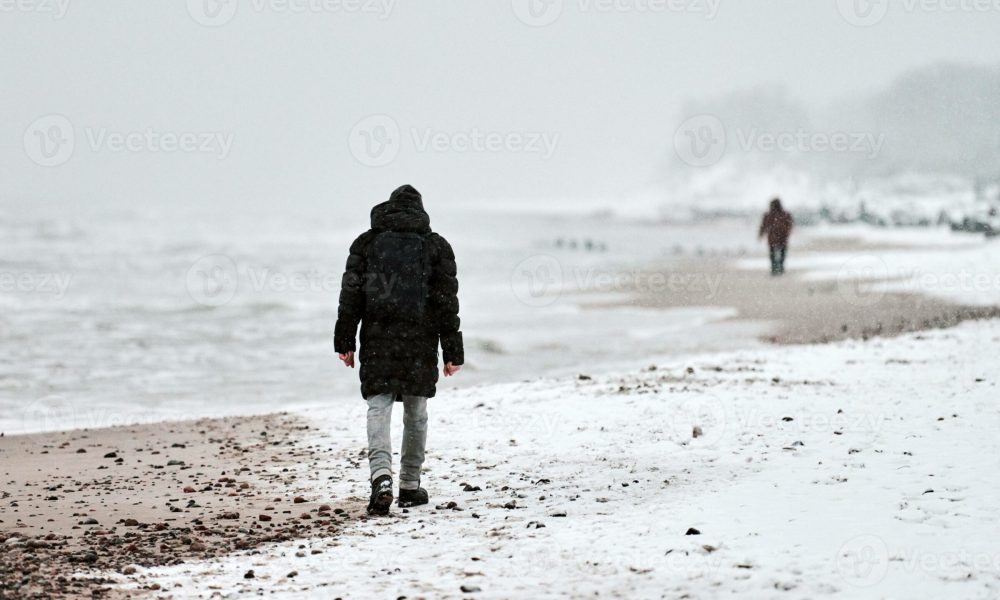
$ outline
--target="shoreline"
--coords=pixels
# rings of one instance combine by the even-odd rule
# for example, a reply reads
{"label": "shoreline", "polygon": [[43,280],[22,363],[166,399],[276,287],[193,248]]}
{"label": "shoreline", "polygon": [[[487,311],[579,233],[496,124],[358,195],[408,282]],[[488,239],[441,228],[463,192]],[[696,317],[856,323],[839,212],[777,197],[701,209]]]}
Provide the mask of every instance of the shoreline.
{"label": "shoreline", "polygon": [[[295,557],[341,550],[344,535],[370,530],[363,497],[366,468],[361,442],[353,434],[363,429],[360,403],[351,410],[324,409],[316,421],[310,412],[266,414],[0,436],[4,483],[0,523],[0,589],[26,598],[129,597],[141,593],[171,593],[147,573],[247,557],[235,579],[249,574],[252,554],[296,544]],[[816,344],[810,353],[827,355],[836,349],[827,343],[850,339],[891,338],[908,333],[953,327],[967,320],[1000,318],[1000,308],[965,306],[919,294],[888,292],[866,297],[833,281],[808,280],[794,267],[782,278],[772,278],[766,270],[741,269],[733,258],[682,259],[660,267],[667,274],[720,279],[710,298],[705,290],[633,293],[626,300],[582,305],[593,310],[626,306],[642,308],[731,307],[739,313],[717,323],[769,324],[770,331],[754,339],[773,343],[775,353],[788,346]],[[701,389],[708,383],[689,373],[650,370],[638,379],[627,369],[580,379],[574,389],[585,390],[591,381],[622,380],[603,394],[651,394],[663,399]],[[537,420],[533,413],[511,418],[473,410],[474,416],[451,416],[447,430],[500,427],[492,436],[516,446],[511,422],[542,429],[541,444],[561,420]],[[471,481],[496,466],[479,465],[463,475],[461,470],[480,461],[470,452],[448,468],[441,463],[456,458],[434,449],[428,475],[438,488]],[[833,239],[798,248],[800,257],[840,249],[861,252],[875,249],[855,240]],[[470,397],[523,385],[501,383],[449,390],[449,401],[468,402]],[[420,522],[436,512],[395,513],[394,521],[373,523],[377,527],[404,526],[408,518]],[[567,389],[574,376],[543,378],[527,388],[544,387],[546,380]],[[298,572],[289,569],[283,578],[271,572],[269,584],[292,585]],[[730,351],[713,350],[709,356],[772,351],[741,348],[737,340]],[[787,385],[777,378],[745,379],[741,385]],[[818,376],[801,384],[808,389],[833,385]],[[749,339],[760,327],[734,328]],[[335,412],[343,423],[323,428]],[[487,509],[508,512],[498,500]],[[539,399],[559,403],[565,400],[543,394]],[[709,367],[709,373],[724,372],[726,365]],[[682,355],[666,359],[677,364],[688,360]],[[646,369],[647,360],[637,358],[635,367]],[[436,494],[430,506],[450,498]],[[175,590],[187,598],[192,589]],[[545,480],[540,470],[532,480]],[[750,362],[747,373],[759,369]]]}
{"label": "shoreline", "polygon": [[[385,518],[350,516],[321,537],[266,544],[258,548],[141,570],[131,575],[103,572],[115,580],[113,593],[181,598],[234,597],[249,594],[277,597],[535,597],[554,590],[567,597],[761,597],[793,591],[796,596],[984,597],[995,593],[1000,576],[996,561],[948,561],[954,556],[996,557],[994,507],[1000,496],[996,478],[988,476],[995,451],[994,378],[989,352],[1000,339],[1000,322],[967,326],[871,344],[848,342],[799,349],[783,346],[681,359],[605,376],[557,378],[455,391],[430,411],[435,442],[429,447],[424,483],[432,496],[430,506],[394,510]],[[366,473],[358,450],[363,444],[360,417],[332,408],[307,415],[313,426],[301,432],[300,448],[341,448],[339,455],[288,465],[308,491],[363,510]],[[935,559],[931,567],[913,570],[899,556]]]}

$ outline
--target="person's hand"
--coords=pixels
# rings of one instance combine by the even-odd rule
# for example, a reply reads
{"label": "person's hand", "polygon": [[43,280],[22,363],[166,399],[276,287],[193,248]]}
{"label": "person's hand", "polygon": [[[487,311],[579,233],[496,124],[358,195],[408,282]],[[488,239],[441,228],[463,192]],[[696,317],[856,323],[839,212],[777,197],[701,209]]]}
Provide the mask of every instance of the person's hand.
{"label": "person's hand", "polygon": [[445,363],[443,370],[445,378],[457,374],[461,370],[462,366],[460,365],[455,365],[451,362]]}
{"label": "person's hand", "polygon": [[355,362],[354,357],[355,353],[353,352],[341,353],[338,355],[340,360],[343,362],[346,367],[353,368],[355,367]]}

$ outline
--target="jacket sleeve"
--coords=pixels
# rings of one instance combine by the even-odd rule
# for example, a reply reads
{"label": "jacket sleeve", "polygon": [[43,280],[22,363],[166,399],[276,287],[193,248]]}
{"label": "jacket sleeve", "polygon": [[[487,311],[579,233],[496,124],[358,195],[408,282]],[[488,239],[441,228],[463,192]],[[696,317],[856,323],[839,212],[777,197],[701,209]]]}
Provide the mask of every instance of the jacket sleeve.
{"label": "jacket sleeve", "polygon": [[768,232],[769,226],[769,217],[768,213],[765,213],[762,219],[759,231],[759,238],[761,238]]}
{"label": "jacket sleeve", "polygon": [[370,231],[360,236],[352,243],[344,274],[343,274],[339,300],[338,316],[335,327],[334,342],[336,353],[343,353],[351,352],[356,350],[356,341],[357,329],[364,313],[365,303],[364,275],[365,271],[365,255],[370,235]]}
{"label": "jacket sleeve", "polygon": [[434,316],[441,345],[443,362],[458,365],[464,364],[464,345],[460,325],[458,291],[457,266],[453,250],[449,243],[441,236],[434,234],[436,240],[437,250],[430,283],[430,300],[435,312]]}

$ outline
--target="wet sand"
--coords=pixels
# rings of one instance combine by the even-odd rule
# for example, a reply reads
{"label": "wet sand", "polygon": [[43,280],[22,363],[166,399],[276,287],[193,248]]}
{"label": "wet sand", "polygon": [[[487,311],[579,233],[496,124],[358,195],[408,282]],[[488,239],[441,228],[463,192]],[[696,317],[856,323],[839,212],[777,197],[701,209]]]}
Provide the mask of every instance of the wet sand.
{"label": "wet sand", "polygon": [[314,460],[359,464],[355,456],[335,456],[328,450],[301,446],[300,437],[310,426],[297,416],[277,415],[207,420],[1,437],[0,444],[3,483],[0,504],[0,597],[35,598],[122,597],[121,592],[109,592],[101,576],[87,577],[88,570],[130,573],[137,566],[164,565],[251,549],[270,542],[334,535],[345,521],[359,517],[364,506],[354,499],[336,504],[328,499],[297,495],[296,476],[286,467]]}
{"label": "wet sand", "polygon": [[[627,305],[658,309],[689,307],[733,307],[739,312],[732,320],[765,322],[769,325],[761,340],[781,344],[804,344],[894,336],[931,329],[953,327],[964,321],[1000,318],[1000,307],[964,306],[922,295],[887,291],[884,286],[851,280],[817,281],[804,279],[803,272],[794,269],[794,257],[788,261],[789,268],[783,276],[771,276],[766,258],[762,258],[757,270],[739,269],[733,260],[718,258],[685,259],[651,270],[668,282],[666,289],[636,289],[618,304],[601,303],[587,305],[593,308]],[[867,245],[858,240],[846,238],[823,238],[793,250],[800,256],[811,253],[837,251],[876,252],[890,247],[882,245]]]}

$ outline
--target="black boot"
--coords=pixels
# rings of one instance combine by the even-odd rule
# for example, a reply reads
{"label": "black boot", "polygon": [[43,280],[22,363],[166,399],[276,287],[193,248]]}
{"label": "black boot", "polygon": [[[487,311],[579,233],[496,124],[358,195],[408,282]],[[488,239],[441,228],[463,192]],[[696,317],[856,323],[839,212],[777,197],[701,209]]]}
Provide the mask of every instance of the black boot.
{"label": "black boot", "polygon": [[372,482],[372,490],[369,504],[367,508],[368,515],[388,515],[393,500],[392,483],[392,478],[388,475],[382,475]]}
{"label": "black boot", "polygon": [[428,493],[424,488],[419,487],[416,489],[400,489],[399,492],[398,505],[402,508],[428,504],[429,500]]}

